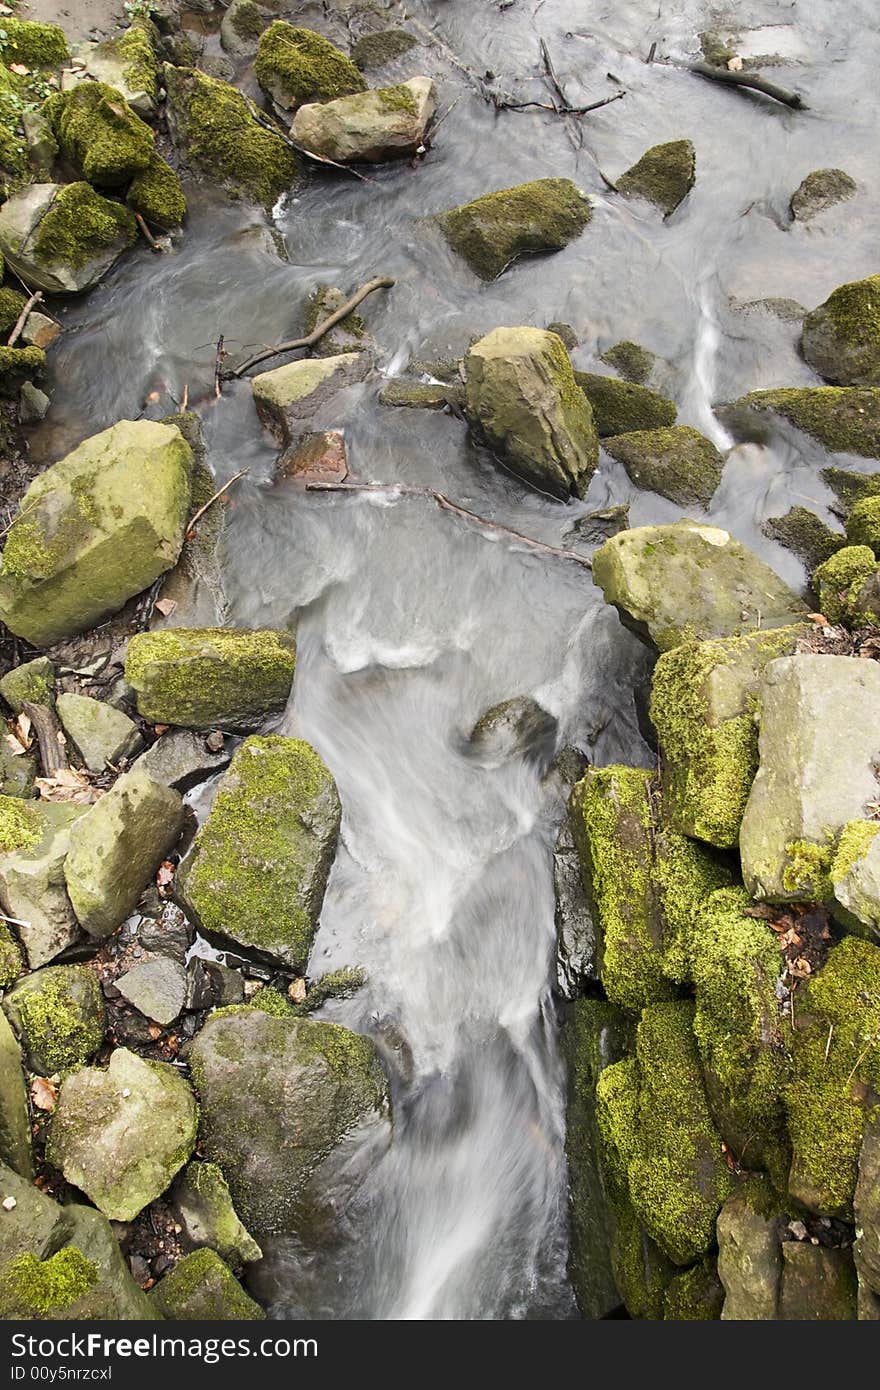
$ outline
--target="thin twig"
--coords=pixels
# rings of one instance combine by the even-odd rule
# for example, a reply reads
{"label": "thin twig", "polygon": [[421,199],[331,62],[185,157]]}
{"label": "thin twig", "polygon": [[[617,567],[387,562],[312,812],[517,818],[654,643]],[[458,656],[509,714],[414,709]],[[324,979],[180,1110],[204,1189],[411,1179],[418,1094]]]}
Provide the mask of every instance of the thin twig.
{"label": "thin twig", "polygon": [[856,1072],[871,1050],[880,1040],[880,1032],[869,1039],[867,1045],[857,1060],[847,1078],[845,1085],[848,1087]]}
{"label": "thin twig", "polygon": [[43,300],[43,292],[37,289],[30,297],[23,308],[7,341],[7,347],[13,347],[24,329],[28,318],[35,305]]}
{"label": "thin twig", "polygon": [[575,563],[585,569],[592,570],[592,563],[590,559],[575,552],[553,546],[522,534],[502,524],[490,521],[455,503],[445,495],[433,489],[406,485],[399,485],[321,482],[311,482],[306,485],[306,491],[384,495],[392,498],[401,497],[413,497],[431,500],[440,507],[488,532],[509,537],[537,552]]}
{"label": "thin twig", "polygon": [[349,165],[339,163],[329,158],[315,153],[296,143],[289,135],[284,132],[271,120],[262,114],[248,97],[242,93],[246,104],[251,114],[257,123],[276,136],[292,150],[310,159],[322,164],[327,165],[348,173],[363,182],[370,183],[376,182]]}
{"label": "thin twig", "polygon": [[392,288],[396,280],[387,276],[373,279],[361,287],[340,307],[306,336],[270,347],[250,357],[241,365],[226,372],[226,376],[239,378],[253,366],[271,357],[303,348],[313,347],[329,330],[346,317],[371,293],[380,288]]}
{"label": "thin twig", "polygon": [[733,71],[700,61],[687,61],[666,58],[653,60],[659,64],[679,67],[703,77],[720,83],[738,86],[759,92],[793,109],[807,109],[806,104],[798,93],[792,92],[766,80],[759,75],[744,71]]}
{"label": "thin twig", "polygon": [[549,82],[557,96],[562,110],[568,112],[570,107],[566,93],[557,75],[545,40],[541,36],[540,41],[541,53],[545,71]]}
{"label": "thin twig", "polygon": [[150,246],[151,251],[155,254],[163,254],[163,248],[159,241],[154,237],[142,215],[136,212],[135,217],[138,226],[144,238]]}
{"label": "thin twig", "polygon": [[834,1024],[833,1022],[829,1025],[829,1029],[824,1056],[824,1064],[827,1064],[832,1039],[834,1031]]}
{"label": "thin twig", "polygon": [[215,355],[214,380],[214,394],[216,399],[219,399],[222,393],[223,365],[226,355],[224,345],[224,335],[220,334],[216,344]]}
{"label": "thin twig", "polygon": [[190,520],[185,534],[187,540],[192,539],[197,524],[203,515],[216,500],[226,493],[231,486],[242,477],[249,473],[249,468],[245,468],[234,475],[225,483],[203,504],[197,509]]}
{"label": "thin twig", "polygon": [[0,913],[0,920],[21,927],[30,928],[32,924],[29,922]]}
{"label": "thin twig", "polygon": [[180,404],[180,409],[181,413],[186,413],[188,409],[188,383],[185,383],[182,392]]}
{"label": "thin twig", "polygon": [[30,506],[22,507],[0,531],[0,538],[6,535],[11,529],[15,523],[34,509],[37,503],[33,501]]}

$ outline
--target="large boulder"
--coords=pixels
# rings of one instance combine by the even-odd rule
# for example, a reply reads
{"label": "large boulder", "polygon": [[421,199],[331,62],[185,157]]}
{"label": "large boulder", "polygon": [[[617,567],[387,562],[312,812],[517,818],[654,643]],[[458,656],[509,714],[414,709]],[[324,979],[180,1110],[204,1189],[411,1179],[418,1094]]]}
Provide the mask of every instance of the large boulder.
{"label": "large boulder", "polygon": [[183,824],[183,802],[178,792],[153,780],[147,771],[136,764],[131,771],[118,778],[114,786],[77,821],[70,834],[70,845],[64,868],[68,893],[80,925],[93,937],[105,937],[115,930],[132,911],[163,859],[175,844]]}
{"label": "large boulder", "polygon": [[835,839],[849,822],[863,817],[877,798],[876,768],[880,747],[880,668],[876,663],[846,657],[809,654],[778,658],[766,667],[762,683],[759,766],[745,810],[740,833],[740,847],[745,884],[754,896],[775,901],[813,901],[831,898],[830,871]]}
{"label": "large boulder", "polygon": [[177,1322],[190,1321],[260,1320],[266,1317],[264,1310],[247,1294],[216,1251],[205,1248],[187,1254],[152,1290],[149,1297],[158,1317]]}
{"label": "large boulder", "polygon": [[773,389],[754,391],[734,402],[717,407],[717,412],[722,421],[746,437],[763,438],[768,432],[766,417],[779,416],[818,442],[831,452],[846,452],[870,458],[880,458],[880,388],[841,387],[830,386]]}
{"label": "large boulder", "polygon": [[78,754],[86,768],[97,774],[106,772],[108,765],[115,768],[122,760],[130,760],[140,751],[142,740],[137,726],[124,712],[102,701],[72,693],[61,693],[56,700],[56,708],[63,727],[74,752]]}
{"label": "large boulder", "polygon": [[576,371],[575,380],[590,402],[598,435],[602,439],[626,434],[631,431],[647,431],[664,430],[674,424],[677,413],[675,403],[647,387],[612,376]]}
{"label": "large boulder", "polygon": [[126,185],[137,175],[145,171],[153,159],[154,143],[153,131],[128,106],[120,92],[100,82],[82,82],[66,93],[59,92],[50,97],[44,110],[51,123],[63,157],[86,182],[102,187],[117,188]]}
{"label": "large boulder", "polygon": [[86,809],[81,805],[46,801],[23,802],[20,798],[0,797],[0,903],[5,913],[18,922],[16,928],[32,970],[46,964],[77,939],[80,933],[75,914],[66,890],[64,866],[70,843],[70,830]]}
{"label": "large boulder", "polygon": [[735,636],[756,627],[775,628],[791,624],[806,614],[806,606],[765,563],[721,528],[687,519],[672,524],[631,528],[611,538],[593,555],[593,578],[608,602],[616,606],[624,624],[665,652],[688,639]]}
{"label": "large boulder", "polygon": [[137,634],[130,640],[125,669],[126,679],[136,693],[139,713],[153,722],[207,730],[216,728],[253,729],[268,715],[282,711],[289,696],[295,670],[296,651],[294,635],[273,629],[256,630],[180,628]]}
{"label": "large boulder", "polygon": [[250,737],[241,745],[223,779],[211,811],[179,873],[177,885],[187,907],[205,930],[259,951],[302,973],[307,961],[335,851],[341,815],[339,798],[332,776],[314,749],[305,742],[280,736]]}
{"label": "large boulder", "polygon": [[805,317],[800,347],[806,360],[825,380],[841,386],[880,387],[880,275],[873,275],[863,280],[844,284],[835,289],[828,299]]}
{"label": "large boulder", "polygon": [[561,250],[582,233],[591,218],[591,205],[585,194],[568,179],[546,178],[514,186],[488,194],[439,215],[437,221],[447,241],[479,277],[486,280],[494,280],[520,256]]}
{"label": "large boulder", "polygon": [[38,970],[20,980],[4,997],[3,1008],[19,1036],[30,1070],[44,1076],[78,1067],[91,1060],[103,1042],[105,1015],[103,996],[97,975],[84,965],[59,965]]}
{"label": "large boulder", "polygon": [[130,210],[101,196],[86,181],[66,185],[43,183],[29,185],[12,195],[0,209],[0,251],[8,264],[29,287],[60,295],[80,293],[92,287],[110,270],[121,254],[133,244],[137,236],[136,222]]}
{"label": "large boulder", "polygon": [[191,1046],[189,1058],[201,1105],[201,1147],[206,1157],[220,1167],[228,1183],[236,1210],[256,1238],[295,1231],[299,1204],[310,1176],[348,1133],[368,1120],[384,1122],[388,1107],[388,1084],[371,1041],[336,1024],[276,1017],[257,1009],[236,1008],[211,1015]]}
{"label": "large boulder", "polygon": [[146,1061],[123,1047],[113,1051],[107,1070],[89,1067],[70,1074],[63,1083],[48,1129],[47,1157],[73,1185],[81,1189],[110,1220],[129,1221],[164,1191],[194,1150],[198,1121],[198,1108],[188,1081],[167,1063]]}
{"label": "large boulder", "polygon": [[497,328],[472,346],[466,357],[466,408],[469,421],[491,447],[499,452],[514,471],[542,490],[560,497],[585,493],[596,466],[598,453],[596,432],[589,403],[576,386],[570,360],[557,335],[531,327]]}
{"label": "large boulder", "polygon": [[281,114],[291,114],[306,103],[331,101],[354,93],[365,92],[367,84],[354,63],[324,37],[312,30],[296,27],[278,19],[260,35],[254,71],[260,86]]}
{"label": "large boulder", "polygon": [[342,389],[363,381],[370,371],[369,355],[358,351],[340,354],[330,357],[301,359],[259,374],[250,379],[258,414],[285,445],[311,429],[311,424],[324,406]]}
{"label": "large boulder", "polygon": [[0,1011],[0,1164],[7,1165],[25,1179],[30,1179],[33,1170],[30,1121],[27,1092],[23,1073],[21,1052],[5,1014]]}
{"label": "large boulder", "polygon": [[291,138],[306,152],[341,163],[378,162],[411,156],[422,146],[429,123],[436,109],[436,88],[429,77],[416,77],[396,86],[375,89],[324,103],[310,103],[299,108],[291,127]]}
{"label": "large boulder", "polygon": [[205,1246],[217,1251],[225,1261],[235,1267],[262,1259],[262,1251],[236,1213],[228,1185],[219,1166],[213,1162],[192,1161],[175,1180],[172,1198],[176,1218],[180,1222],[186,1239],[196,1247]]}
{"label": "large boulder", "polygon": [[640,488],[657,493],[684,507],[695,505],[708,506],[720,483],[723,469],[723,458],[710,440],[689,426],[671,426],[664,428],[639,429],[602,440],[603,447],[613,458],[622,463],[629,477]]}
{"label": "large boulder", "polygon": [[674,212],[693,186],[695,179],[695,150],[690,140],[678,140],[654,146],[648,149],[635,164],[616,180],[616,190],[628,197],[638,197],[655,205],[667,216]]}
{"label": "large boulder", "polygon": [[78,1203],[68,1203],[63,1210],[63,1218],[69,1232],[68,1241],[97,1267],[99,1279],[99,1288],[106,1296],[116,1318],[127,1320],[152,1320],[158,1317],[149,1299],[135,1281],[120,1247],[118,1238],[106,1216],[93,1207]]}
{"label": "large boulder", "polygon": [[29,487],[6,540],[0,579],[0,615],[10,628],[36,646],[46,646],[89,628],[117,610],[175,563],[182,544],[190,505],[191,450],[177,429],[142,419],[122,422],[88,439],[65,458],[39,475]]}

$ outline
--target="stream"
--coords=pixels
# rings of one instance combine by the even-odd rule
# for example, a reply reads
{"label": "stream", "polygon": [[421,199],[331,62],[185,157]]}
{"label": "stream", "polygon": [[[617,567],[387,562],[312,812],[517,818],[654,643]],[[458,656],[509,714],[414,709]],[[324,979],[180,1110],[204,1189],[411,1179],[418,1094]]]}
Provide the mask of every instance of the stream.
{"label": "stream", "polygon": [[[484,533],[418,498],[319,496],[271,479],[277,448],[260,427],[246,381],[210,401],[215,339],[223,332],[231,354],[297,334],[309,291],[322,282],[350,291],[377,274],[398,282],[361,306],[383,376],[402,371],[410,359],[460,356],[471,339],[499,325],[572,323],[580,341],[572,359],[584,370],[611,344],[630,338],[664,357],[680,420],[731,446],[711,407],[757,387],[815,383],[797,352],[798,325],[742,305],[771,296],[815,306],[838,284],[876,271],[877,145],[868,100],[880,59],[875,7],[869,0],[746,0],[735,9],[753,50],[789,56],[777,80],[804,93],[809,109],[801,112],[644,60],[653,41],[662,55],[691,58],[713,15],[697,0],[519,0],[503,10],[487,0],[409,0],[407,10],[477,71],[499,73],[504,88],[544,102],[539,37],[544,37],[573,105],[597,100],[624,86],[627,97],[578,121],[535,110],[496,113],[435,48],[414,49],[397,66],[439,77],[441,112],[458,98],[425,161],[369,170],[370,183],[320,172],[267,219],[259,211],[192,188],[189,223],[166,257],[138,248],[88,299],[63,308],[64,335],[50,357],[51,412],[33,445],[51,459],[122,417],[171,412],[185,382],[202,415],[217,485],[247,467],[229,505],[224,557],[231,624],[248,627],[297,624],[299,653],[294,695],[280,728],[313,743],[336,777],[344,809],[342,834],[308,974],[361,964],[369,982],[353,999],[328,1004],[322,1014],[374,1037],[393,1077],[394,1133],[388,1146],[355,1135],[339,1168],[332,1231],[270,1248],[258,1286],[277,1317],[407,1319],[562,1319],[578,1316],[566,1274],[565,1074],[558,1048],[552,849],[565,804],[558,784],[521,757],[488,767],[466,753],[466,736],[484,710],[514,695],[531,695],[558,720],[558,748],[576,744],[593,762],[650,765],[654,756],[640,734],[635,692],[644,688],[651,661],[580,567]],[[629,502],[631,525],[677,518],[674,504],[638,490],[605,455],[585,501],[562,504],[528,489],[469,441],[464,423],[446,413],[382,408],[377,377],[349,403],[338,396],[317,428],[344,423],[350,468],[359,480],[436,487],[473,512],[558,547],[577,518],[596,508]],[[493,284],[481,284],[422,218],[496,188],[551,174],[573,178],[593,199],[592,224],[565,252],[519,263]],[[830,519],[821,450],[780,435],[773,444],[734,446],[708,516],[762,555],[790,584],[804,584],[801,562],[761,534],[761,522],[799,503]],[[609,193],[598,169],[613,180],[651,144],[684,136],[697,146],[697,186],[671,219]],[[812,168],[842,166],[861,186],[854,200],[809,224],[789,223],[789,195]]]}

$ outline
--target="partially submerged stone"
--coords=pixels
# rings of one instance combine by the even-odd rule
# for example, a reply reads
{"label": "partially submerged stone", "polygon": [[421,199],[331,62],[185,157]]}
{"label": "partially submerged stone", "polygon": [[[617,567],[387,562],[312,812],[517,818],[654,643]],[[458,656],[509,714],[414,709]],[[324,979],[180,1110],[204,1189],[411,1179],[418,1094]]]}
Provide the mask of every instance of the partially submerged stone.
{"label": "partially submerged stone", "polygon": [[[33,1172],[30,1119],[27,1093],[22,1067],[21,1051],[5,1014],[0,1010],[0,1164],[7,1165],[22,1177],[29,1180]],[[1,1192],[0,1201],[8,1194]]]}
{"label": "partially submerged stone", "polygon": [[266,1313],[244,1290],[216,1251],[205,1248],[186,1255],[151,1291],[150,1299],[160,1317],[174,1321],[191,1321],[258,1320],[266,1317]]}
{"label": "partially submerged stone", "polygon": [[[324,333],[310,350],[310,356],[325,357],[367,350],[369,345],[364,318],[355,309]],[[336,286],[325,284],[316,287],[309,297],[304,325],[304,334],[310,334],[344,305],[349,296]]]}
{"label": "partially submerged stone", "polygon": [[860,500],[880,494],[880,472],[865,473],[834,467],[828,467],[821,470],[822,480],[834,494],[839,506],[838,510],[845,515],[851,511]]}
{"label": "partially submerged stone", "polygon": [[439,215],[437,220],[446,240],[481,279],[494,280],[520,256],[561,250],[582,233],[592,216],[589,198],[568,179],[548,178],[518,185],[488,194]]}
{"label": "partially submerged stone", "polygon": [[365,379],[371,369],[368,355],[361,352],[350,352],[330,357],[301,359],[256,375],[250,380],[259,417],[272,429],[285,444],[305,432],[318,413],[336,393]]}
{"label": "partially submerged stone", "polygon": [[176,1179],[172,1195],[175,1213],[182,1226],[186,1239],[196,1246],[206,1246],[216,1251],[232,1267],[262,1259],[262,1250],[243,1224],[235,1211],[228,1185],[219,1166],[212,1162],[192,1161]]}
{"label": "partially submerged stone", "polygon": [[718,1273],[725,1290],[725,1300],[721,1315],[722,1320],[776,1320],[782,1271],[782,1215],[769,1183],[753,1178],[729,1196],[719,1214],[717,1224],[718,1252]]}
{"label": "partially submerged stone", "polygon": [[164,159],[154,154],[150,164],[134,178],[128,189],[126,200],[130,208],[145,219],[147,223],[161,230],[168,231],[181,225],[187,213],[187,203],[178,177]]}
{"label": "partially submerged stone", "polygon": [[177,1018],[184,1006],[187,990],[187,972],[180,963],[168,957],[158,957],[153,960],[137,964],[116,979],[115,984],[123,998],[147,1018],[163,1026],[169,1025]]}
{"label": "partially submerged stone", "polygon": [[473,726],[468,741],[468,750],[486,766],[499,766],[515,757],[547,766],[554,754],[558,727],[557,720],[532,698],[527,696],[516,696],[488,709]]}
{"label": "partially submerged stone", "polygon": [[146,770],[138,765],[118,778],[111,790],[84,813],[70,832],[70,848],[63,868],[69,895],[80,926],[91,936],[101,938],[113,932],[131,912],[159,866],[178,838],[183,822],[183,805],[179,793],[154,781]]}
{"label": "partially submerged stone", "polygon": [[649,389],[615,377],[576,371],[575,380],[590,402],[599,437],[620,436],[629,431],[651,431],[674,425],[677,411],[672,401]]}
{"label": "partially submerged stone", "polygon": [[844,284],[835,289],[824,303],[807,315],[804,321],[801,348],[806,361],[826,380],[837,385],[855,387],[880,387],[880,275],[873,275],[863,280]]}
{"label": "partially submerged stone", "polygon": [[71,91],[56,93],[48,99],[45,110],[65,159],[86,182],[100,187],[119,188],[147,169],[154,156],[154,138],[151,128],[132,111],[119,91],[98,81],[78,83]]}
{"label": "partially submerged stone", "polygon": [[460,384],[450,383],[418,383],[396,378],[389,381],[379,394],[379,402],[385,406],[437,410],[445,410],[451,407],[459,409],[465,404],[465,390]]}
{"label": "partially submerged stone", "polygon": [[428,77],[416,77],[396,86],[374,89],[322,103],[309,103],[300,107],[291,126],[291,138],[306,152],[340,163],[375,163],[413,155],[423,146],[429,124],[436,110],[436,87]]}
{"label": "partially submerged stone", "polygon": [[541,489],[559,497],[584,494],[597,464],[598,447],[590,404],[576,386],[570,360],[557,336],[537,328],[497,328],[472,346],[466,358],[466,410],[469,421],[492,448],[497,450],[514,471]]}
{"label": "partially submerged stone", "polygon": [[295,636],[275,629],[249,630],[217,628],[171,628],[135,635],[129,643],[125,669],[126,680],[135,691],[140,714],[153,722],[206,730],[221,728],[247,729],[257,727],[267,715],[281,712],[287,703],[294,677],[296,657]]}
{"label": "partially submerged stone", "polygon": [[115,1049],[106,1070],[89,1067],[69,1075],[63,1083],[49,1126],[47,1156],[72,1184],[81,1189],[110,1220],[129,1221],[164,1191],[191,1154],[197,1138],[198,1108],[188,1082],[169,1064],[144,1060],[123,1047]]}
{"label": "partially submerged stone", "polygon": [[636,343],[628,340],[622,340],[608,349],[600,355],[600,360],[615,369],[622,378],[639,385],[645,385],[652,374],[657,359],[656,354]]}
{"label": "partially submerged stone", "polygon": [[331,774],[313,748],[304,741],[275,736],[249,738],[239,747],[223,780],[210,813],[178,875],[178,885],[185,902],[205,930],[257,950],[299,971],[304,969],[322,905],[325,887],[335,852],[341,812],[337,790]]}
{"label": "partially submerged stone", "polygon": [[797,504],[780,517],[768,518],[762,525],[763,533],[788,549],[804,562],[808,570],[813,570],[846,544],[846,537],[834,531],[813,512]]}
{"label": "partially submerged stone", "polygon": [[627,504],[601,508],[588,513],[580,518],[563,534],[569,545],[574,540],[585,545],[597,545],[629,527],[629,508]]}
{"label": "partially submerged stone", "polygon": [[97,975],[84,965],[60,965],[38,970],[20,980],[4,997],[3,1008],[19,1036],[31,1071],[44,1075],[66,1071],[91,1061],[103,1042],[105,1017],[103,997]]}
{"label": "partially submerged stone", "polygon": [[262,90],[272,101],[279,112],[292,114],[306,103],[329,101],[366,90],[366,83],[356,66],[338,49],[323,36],[311,30],[293,26],[280,20],[273,22],[260,36],[254,70]]}
{"label": "partially submerged stone", "polygon": [[[208,505],[195,526],[188,529],[178,563],[164,577],[150,617],[150,628],[183,627],[199,628],[223,624],[227,616],[228,607],[224,586],[222,547],[228,509],[222,506]],[[207,463],[207,448],[200,418],[190,410],[165,417],[161,423],[179,428],[193,451],[192,502],[193,515],[213,501],[218,483]]]}
{"label": "partially submerged stone", "polygon": [[419,44],[419,40],[410,32],[402,28],[389,28],[368,33],[359,38],[352,48],[351,59],[361,71],[367,71],[383,67]]}
{"label": "partially submerged stone", "polygon": [[672,524],[632,528],[609,539],[593,556],[593,578],[627,626],[665,652],[686,639],[736,636],[760,625],[765,629],[785,626],[806,615],[806,606],[763,561],[721,528],[687,519]]}
{"label": "partially submerged stone", "polygon": [[56,707],[63,727],[76,753],[80,756],[86,768],[96,773],[104,773],[109,765],[115,768],[123,760],[129,761],[140,751],[142,740],[137,727],[131,719],[121,711],[101,701],[72,693],[62,693],[57,698]]}
{"label": "partially submerged stone", "polygon": [[817,901],[830,897],[829,873],[835,838],[849,821],[863,817],[869,804],[876,800],[877,727],[880,722],[880,665],[851,658],[810,654],[779,658],[766,667],[761,688],[760,763],[744,814],[740,834],[740,846],[745,883],[754,896],[775,901]]}
{"label": "partially submerged stone", "polygon": [[[67,894],[64,872],[71,828],[85,810],[76,804],[45,801],[24,802],[17,798],[0,798],[0,901],[3,911],[19,923],[16,929],[32,970],[46,964],[77,939],[80,933],[74,910]],[[14,812],[12,802],[20,809]]]}
{"label": "partially submerged stone", "polygon": [[648,149],[635,164],[616,180],[617,191],[629,197],[638,197],[655,205],[667,216],[674,212],[692,188],[695,181],[695,150],[690,140],[679,140],[654,146]]}
{"label": "partially submerged stone", "polygon": [[866,545],[845,545],[818,567],[813,576],[813,586],[818,594],[820,609],[830,623],[858,626],[859,600],[863,585],[876,573],[877,565],[873,550]]}
{"label": "partially submerged stone", "polygon": [[755,391],[731,404],[719,406],[717,412],[721,419],[749,437],[762,438],[767,431],[762,418],[767,414],[780,416],[833,452],[846,452],[870,458],[880,458],[880,388],[870,388],[826,386]]}
{"label": "partially submerged stone", "polygon": [[723,458],[713,444],[698,431],[688,426],[672,426],[665,428],[638,429],[603,440],[603,446],[612,457],[622,463],[632,481],[645,490],[656,492],[683,507],[695,504],[707,507],[720,483],[723,469]]}
{"label": "partially submerged stone", "polygon": [[15,714],[21,714],[25,700],[45,705],[53,702],[56,682],[54,663],[46,656],[35,658],[9,671],[0,681],[0,694]]}
{"label": "partially submerged stone", "polygon": [[834,912],[850,930],[871,940],[880,941],[880,842],[876,839],[880,831],[880,822],[873,820],[854,820],[846,825],[841,833],[830,868],[830,879],[834,900]]}
{"label": "partially submerged stone", "polygon": [[0,573],[0,615],[8,626],[36,646],[46,646],[89,628],[117,610],[174,564],[182,545],[190,502],[191,450],[177,429],[146,420],[121,422],[83,442],[65,458],[36,477],[22,499],[20,510],[8,533]]}
{"label": "partially submerged stone", "polygon": [[793,219],[804,222],[812,219],[830,207],[853,196],[857,191],[857,185],[850,175],[841,169],[832,168],[814,170],[806,176],[792,195],[790,202],[790,211]]}
{"label": "partially submerged stone", "polygon": [[63,295],[83,292],[97,283],[136,240],[137,229],[134,217],[129,210],[99,194],[85,181],[64,185],[45,183],[29,185],[11,196],[0,210],[0,250],[9,265],[29,287]]}

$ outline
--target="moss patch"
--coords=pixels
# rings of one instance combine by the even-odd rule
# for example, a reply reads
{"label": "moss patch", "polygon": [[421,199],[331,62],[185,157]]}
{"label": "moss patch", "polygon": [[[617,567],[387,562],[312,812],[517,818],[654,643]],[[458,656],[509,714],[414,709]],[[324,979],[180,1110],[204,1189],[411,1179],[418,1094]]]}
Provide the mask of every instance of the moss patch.
{"label": "moss patch", "polygon": [[394,28],[364,35],[355,44],[352,50],[352,60],[357,67],[363,71],[381,67],[418,45],[418,41],[414,35],[403,29]]}
{"label": "moss patch", "polygon": [[260,87],[291,113],[307,102],[325,102],[366,90],[366,84],[356,65],[324,37],[308,29],[295,27],[282,20],[276,20],[260,36],[254,70]]}
{"label": "moss patch", "polygon": [[652,878],[662,923],[663,971],[670,979],[681,985],[692,978],[692,950],[700,944],[693,939],[694,920],[708,897],[731,883],[731,872],[721,858],[703,846],[669,828],[662,820],[654,839],[654,859]]}
{"label": "moss patch", "polygon": [[43,349],[33,346],[21,348],[0,346],[0,386],[5,394],[18,387],[23,379],[29,378],[39,373],[45,365],[45,353]]}
{"label": "moss patch", "polygon": [[57,68],[64,64],[70,56],[66,38],[63,31],[58,25],[21,20],[12,16],[3,16],[0,25],[4,35],[0,43],[0,58],[6,66],[13,62],[44,68]]}
{"label": "moss patch", "polygon": [[21,798],[9,796],[0,796],[0,852],[27,851],[34,848],[43,837],[43,827],[36,809],[23,802]]}
{"label": "moss patch", "polygon": [[104,1009],[102,993],[96,976],[86,966],[51,966],[28,975],[10,992],[5,1004],[6,1010],[18,1031],[32,1070],[45,1075],[67,1071],[88,1062],[102,1045],[104,1033]]}
{"label": "moss patch", "polygon": [[[710,440],[689,426],[672,426],[665,428],[636,429],[604,440],[604,447],[609,454],[623,464],[631,480],[640,487],[666,497],[683,507],[708,505],[722,480],[723,458]],[[631,387],[637,391],[645,388]]]}
{"label": "moss patch", "polygon": [[675,210],[693,186],[695,179],[695,150],[690,140],[679,140],[651,147],[638,161],[617,180],[617,190],[627,196],[636,196],[657,205],[667,217]]}
{"label": "moss patch", "polygon": [[21,1254],[6,1265],[0,1274],[0,1316],[5,1319],[35,1319],[42,1320],[62,1317],[72,1304],[95,1288],[99,1281],[99,1269],[74,1246],[68,1246],[43,1262],[31,1253]]}
{"label": "moss patch", "polygon": [[584,194],[568,179],[547,178],[492,192],[438,216],[437,221],[448,242],[478,276],[486,280],[496,279],[514,260],[523,255],[561,250],[582,232],[591,219],[591,206]]}
{"label": "moss patch", "polygon": [[127,194],[127,202],[134,212],[141,214],[148,223],[163,230],[169,230],[182,224],[188,208],[178,176],[160,156],[154,155],[150,165],[132,181]]}
{"label": "moss patch", "polygon": [[272,629],[261,630],[170,628],[135,635],[130,641],[125,666],[126,679],[137,694],[139,713],[155,722],[200,728],[252,726],[267,714],[284,709],[293,681],[297,658],[293,635]]}
{"label": "moss patch", "polygon": [[672,1279],[665,1293],[663,1309],[664,1320],[684,1321],[707,1320],[719,1320],[724,1302],[724,1289],[718,1276],[715,1258],[708,1257],[696,1265],[683,1271]]}
{"label": "moss patch", "polygon": [[258,1320],[266,1317],[264,1310],[248,1296],[219,1255],[212,1249],[203,1248],[186,1255],[160,1282],[149,1296],[164,1318],[174,1320]]}
{"label": "moss patch", "polygon": [[724,412],[735,414],[741,410],[776,413],[816,440],[831,452],[846,452],[871,458],[880,457],[880,388],[840,387],[829,386],[812,388],[785,388],[752,392]]}
{"label": "moss patch", "polygon": [[623,340],[600,354],[600,360],[614,368],[623,379],[643,386],[651,375],[656,359],[655,354],[636,343],[628,340]]}
{"label": "moss patch", "polygon": [[155,27],[149,19],[140,18],[135,20],[125,32],[112,42],[112,47],[124,64],[123,77],[130,93],[144,92],[153,105],[158,101],[160,66],[156,55],[160,37]]}
{"label": "moss patch", "polygon": [[64,156],[90,184],[110,188],[120,187],[148,168],[153,158],[154,140],[152,131],[130,108],[118,90],[98,82],[82,82],[68,92],[54,94],[46,103],[44,109]]}
{"label": "moss patch", "polygon": [[576,371],[575,380],[590,402],[599,438],[623,435],[630,431],[655,431],[674,424],[677,411],[674,403],[648,388],[612,377]]}
{"label": "moss patch", "polygon": [[7,334],[14,326],[26,302],[26,297],[17,291],[10,288],[1,288],[0,293],[0,333]]}
{"label": "moss patch", "polygon": [[880,496],[868,496],[856,502],[846,524],[846,537],[852,547],[867,546],[872,550],[876,558],[880,558]]}
{"label": "moss patch", "polygon": [[850,619],[853,604],[864,581],[876,571],[877,563],[874,553],[867,545],[848,545],[838,551],[818,568],[813,577],[813,582],[818,594],[821,611],[832,624],[845,623]]}
{"label": "moss patch", "polygon": [[801,506],[794,506],[783,516],[769,519],[762,524],[763,533],[791,551],[801,559],[811,571],[828,559],[846,544],[846,537],[831,530],[815,513]]}
{"label": "moss patch", "polygon": [[135,241],[137,233],[134,217],[126,208],[100,196],[84,181],[68,185],[62,189],[41,221],[34,240],[34,252],[37,258],[51,264],[62,263],[79,270],[97,257],[123,242],[131,245]]}

